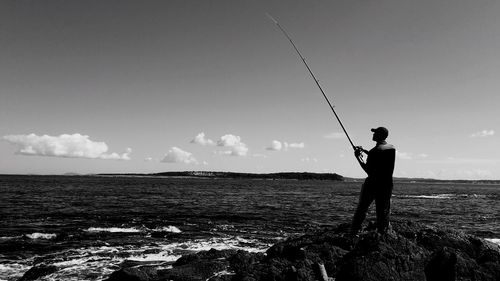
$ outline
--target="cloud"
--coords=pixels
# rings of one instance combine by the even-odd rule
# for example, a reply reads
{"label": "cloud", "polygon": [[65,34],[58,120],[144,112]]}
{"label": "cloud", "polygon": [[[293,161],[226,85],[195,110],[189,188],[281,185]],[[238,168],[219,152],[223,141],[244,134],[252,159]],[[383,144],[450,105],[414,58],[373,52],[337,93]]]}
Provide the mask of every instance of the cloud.
{"label": "cloud", "polygon": [[281,142],[276,140],[273,140],[270,146],[266,148],[267,150],[278,151],[282,150],[283,146]]}
{"label": "cloud", "polygon": [[217,141],[217,145],[222,147],[226,147],[230,148],[230,150],[219,152],[219,153],[227,155],[236,156],[246,156],[248,152],[248,147],[242,142],[240,137],[231,134],[227,134],[223,136]]}
{"label": "cloud", "polygon": [[239,144],[241,144],[241,138],[238,136],[236,136],[231,134],[227,134],[223,136],[217,141],[217,145],[220,146],[228,147],[235,146]]}
{"label": "cloud", "polygon": [[402,152],[396,151],[396,156],[401,159],[408,160],[414,159],[413,158],[413,157],[411,153]]}
{"label": "cloud", "polygon": [[470,135],[470,137],[474,138],[481,137],[487,137],[492,136],[496,133],[495,132],[494,130],[481,130],[483,131],[476,132]]}
{"label": "cloud", "polygon": [[10,143],[18,146],[17,154],[36,156],[45,156],[71,158],[86,158],[93,159],[116,160],[130,160],[129,154],[133,151],[129,148],[127,148],[125,153],[119,154],[114,152],[112,153],[108,153],[108,145],[104,142],[97,142],[90,140],[88,135],[83,135],[76,133],[71,135],[67,134],[63,134],[59,136],[53,136],[45,135],[39,136],[35,134],[23,135],[8,135],[3,137],[2,139]]}
{"label": "cloud", "polygon": [[129,154],[132,152],[131,148],[127,148],[125,153],[121,154],[115,153],[116,152],[109,154],[103,154],[99,157],[100,159],[111,160],[130,160]]}
{"label": "cloud", "polygon": [[198,164],[198,162],[192,155],[192,153],[188,152],[176,147],[173,147],[164,155],[163,159],[159,162],[170,163],[174,163],[193,164]]}
{"label": "cloud", "polygon": [[449,165],[460,164],[468,164],[487,165],[498,164],[500,163],[500,159],[496,159],[494,158],[490,159],[480,158],[464,158],[448,157],[444,159],[432,160],[427,160],[423,161],[424,163],[435,164],[445,164]]}
{"label": "cloud", "polygon": [[400,159],[405,160],[422,159],[427,158],[428,156],[428,155],[424,153],[416,154],[409,152],[404,152],[396,151],[396,156]]}
{"label": "cloud", "polygon": [[288,147],[293,148],[304,148],[305,146],[306,145],[302,142],[300,143],[291,143],[287,145],[287,143],[285,143]]}
{"label": "cloud", "polygon": [[323,136],[324,138],[331,139],[341,139],[345,138],[345,134],[341,132],[334,132]]}
{"label": "cloud", "polygon": [[287,151],[289,147],[290,148],[304,148],[305,146],[305,144],[303,142],[299,143],[293,143],[281,142],[277,140],[273,140],[270,146],[266,148],[267,150],[276,151]]}
{"label": "cloud", "polygon": [[192,141],[191,139],[191,143],[197,144],[205,146],[210,145],[215,145],[214,141],[211,140],[206,138],[204,132],[200,132]]}
{"label": "cloud", "polygon": [[437,170],[430,170],[422,171],[417,173],[417,177],[429,178],[440,179],[453,179],[458,180],[462,179],[473,180],[482,180],[495,179],[494,175],[491,170],[486,169],[441,169]]}

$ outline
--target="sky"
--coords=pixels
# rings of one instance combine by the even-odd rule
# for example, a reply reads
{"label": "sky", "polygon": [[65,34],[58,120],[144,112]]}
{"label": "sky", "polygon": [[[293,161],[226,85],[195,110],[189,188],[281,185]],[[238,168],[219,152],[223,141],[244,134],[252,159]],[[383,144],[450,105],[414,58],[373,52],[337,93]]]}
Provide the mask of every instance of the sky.
{"label": "sky", "polygon": [[169,171],[296,172],[328,172],[350,177],[365,177],[355,159],[350,145],[317,87],[291,45],[265,13],[272,14],[289,33],[316,75],[355,144],[368,149],[373,146],[371,128],[382,126],[389,128],[388,142],[397,147],[395,176],[446,179],[499,179],[500,89],[500,2],[492,0],[379,0],[298,0],[276,1],[250,0],[162,1],[22,0],[0,2],[0,170],[1,174],[126,173],[152,173]]}

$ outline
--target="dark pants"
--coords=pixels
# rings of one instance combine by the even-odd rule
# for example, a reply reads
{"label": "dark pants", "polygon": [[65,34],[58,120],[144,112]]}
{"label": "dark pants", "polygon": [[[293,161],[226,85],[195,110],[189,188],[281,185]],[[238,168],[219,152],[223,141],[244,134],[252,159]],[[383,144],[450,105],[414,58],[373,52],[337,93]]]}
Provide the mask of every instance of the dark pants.
{"label": "dark pants", "polygon": [[378,232],[385,233],[389,225],[390,207],[390,202],[393,186],[392,181],[387,181],[379,182],[366,179],[362,187],[357,208],[352,221],[351,230],[352,233],[356,233],[359,231],[364,220],[369,207],[374,200],[376,204],[377,228]]}

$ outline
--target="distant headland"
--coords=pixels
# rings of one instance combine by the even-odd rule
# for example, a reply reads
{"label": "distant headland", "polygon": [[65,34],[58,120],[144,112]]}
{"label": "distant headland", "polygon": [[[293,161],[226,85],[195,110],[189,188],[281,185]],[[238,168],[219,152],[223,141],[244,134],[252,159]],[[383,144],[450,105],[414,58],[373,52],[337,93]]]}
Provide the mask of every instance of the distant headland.
{"label": "distant headland", "polygon": [[[302,172],[288,172],[266,173],[248,173],[230,172],[208,171],[181,171],[177,172],[144,173],[109,173],[95,174],[98,176],[111,176],[164,177],[214,178],[223,179],[255,179],[284,180],[288,179],[293,180],[326,180],[352,182],[357,182],[364,181],[364,178],[357,178],[345,177],[336,173],[324,173]],[[447,183],[464,184],[500,184],[500,180],[449,180],[426,178],[408,178],[394,177],[394,183],[428,183],[443,184]]]}
{"label": "distant headland", "polygon": [[162,177],[180,177],[213,178],[242,179],[263,179],[276,180],[281,179],[304,180],[324,180],[345,181],[344,177],[335,173],[321,173],[299,172],[260,173],[248,173],[226,172],[200,171],[183,171],[181,172],[166,172],[146,174],[106,174],[98,174],[98,176],[139,176]]}

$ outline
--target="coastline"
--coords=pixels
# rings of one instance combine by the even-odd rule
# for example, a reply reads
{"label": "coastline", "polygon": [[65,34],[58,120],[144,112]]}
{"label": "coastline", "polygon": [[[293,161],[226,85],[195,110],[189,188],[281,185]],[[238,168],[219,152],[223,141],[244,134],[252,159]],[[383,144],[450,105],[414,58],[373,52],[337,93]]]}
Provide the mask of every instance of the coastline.
{"label": "coastline", "polygon": [[[349,182],[363,182],[365,178],[359,178],[345,177],[336,173],[291,172],[263,173],[248,173],[230,172],[208,171],[183,171],[179,172],[142,173],[108,173],[86,174],[71,173],[57,174],[0,174],[0,176],[30,176],[47,177],[51,176],[70,177],[119,177],[142,178],[179,178],[230,179],[251,179],[274,180],[327,180]],[[496,180],[474,180],[452,179],[413,178],[393,177],[394,184],[400,183],[411,184],[436,184],[479,185],[500,185],[500,179]]]}

